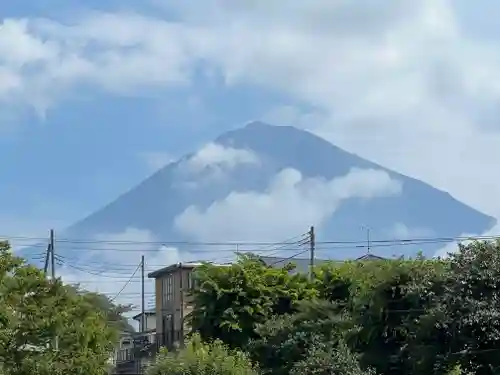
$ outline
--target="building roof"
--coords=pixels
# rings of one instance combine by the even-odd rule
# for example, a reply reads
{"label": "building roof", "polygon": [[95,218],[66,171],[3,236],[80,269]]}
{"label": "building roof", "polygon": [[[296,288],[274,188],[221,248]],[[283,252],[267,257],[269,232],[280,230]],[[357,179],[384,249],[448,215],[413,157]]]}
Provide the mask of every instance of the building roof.
{"label": "building roof", "polygon": [[230,264],[221,264],[209,262],[189,262],[183,263],[179,262],[179,263],[172,264],[163,268],[159,269],[148,274],[148,278],[157,278],[162,276],[173,272],[179,269],[192,269],[207,263],[218,266],[226,266]]}
{"label": "building roof", "polygon": [[[155,309],[148,309],[150,310],[146,310],[144,313],[146,316],[151,315],[149,316],[154,315],[156,314]],[[138,314],[137,314],[132,317],[132,319],[137,320],[141,317],[142,313],[142,312]]]}
{"label": "building roof", "polygon": [[[309,269],[310,263],[310,258],[287,258],[264,256],[260,256],[260,259],[266,263],[269,266],[280,268],[290,263],[296,265],[295,272],[303,273],[307,273]],[[317,265],[325,262],[327,260],[315,259],[315,265]]]}
{"label": "building roof", "polygon": [[386,258],[371,254],[372,253],[368,253],[356,259],[356,261],[371,260],[385,260]]}
{"label": "building roof", "polygon": [[[260,259],[262,259],[267,265],[275,267],[282,267],[290,263],[294,264],[296,267],[295,271],[301,273],[307,273],[309,270],[310,262],[310,258],[289,258],[271,257],[261,256]],[[357,261],[379,260],[383,260],[387,258],[384,258],[376,255],[370,254],[366,254],[354,260]],[[337,260],[316,259],[314,260],[315,266],[328,262],[341,262],[343,261]]]}
{"label": "building roof", "polygon": [[[294,264],[296,267],[295,272],[303,273],[304,272],[308,272],[310,263],[310,258],[284,258],[278,257],[260,256],[260,259],[264,261],[269,266],[278,267],[282,267],[290,263]],[[173,272],[178,269],[192,269],[207,263],[207,262],[192,262],[181,263],[179,262],[149,273],[147,278],[157,278]],[[381,260],[388,259],[368,253],[354,260],[356,261]],[[327,262],[341,262],[338,260],[315,259],[315,265]],[[229,266],[232,265],[227,263],[223,264],[208,262],[209,263],[218,266]]]}

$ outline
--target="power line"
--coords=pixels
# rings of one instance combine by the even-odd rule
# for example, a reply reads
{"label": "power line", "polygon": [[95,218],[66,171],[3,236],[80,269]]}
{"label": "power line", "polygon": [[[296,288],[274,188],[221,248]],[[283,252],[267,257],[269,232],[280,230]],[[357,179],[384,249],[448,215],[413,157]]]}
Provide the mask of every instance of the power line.
{"label": "power line", "polygon": [[[204,242],[182,241],[123,241],[89,240],[67,239],[57,239],[55,242],[59,244],[105,244],[109,245],[113,244],[120,245],[162,245],[195,246],[231,246],[231,249],[220,249],[216,251],[229,251],[234,252],[236,247],[253,246],[277,246],[285,242],[257,242],[236,241]],[[398,239],[370,240],[370,244],[391,244],[414,243],[454,242],[478,240],[491,240],[500,239],[500,235],[489,235],[487,236],[479,235],[477,236],[437,237],[415,238]],[[332,240],[330,241],[316,241],[318,245],[322,244],[339,245],[354,245],[366,243],[366,240],[346,241]],[[0,240],[39,241],[46,241],[47,238],[27,237],[0,235]],[[148,249],[131,249],[102,247],[98,247],[94,250],[125,251],[143,251]],[[32,245],[23,245],[23,247],[45,247],[45,244],[36,243]],[[78,249],[91,250],[93,249],[85,246],[81,248],[73,248]],[[207,250],[197,250],[195,249],[190,252],[202,252]],[[152,251],[157,251],[157,249],[149,249]],[[257,251],[266,251],[264,250],[254,249]]]}
{"label": "power line", "polygon": [[[134,248],[102,247],[87,247],[63,246],[59,245],[60,249],[71,251],[90,251],[88,250],[99,252],[105,251],[116,252],[158,252],[162,250],[161,248],[153,248],[137,247],[137,245],[145,245],[143,244],[137,244]],[[188,249],[189,253],[196,254],[211,252],[214,253],[221,253],[228,252],[232,253],[236,252],[233,244],[225,244],[219,246],[231,247],[229,248],[205,248],[205,249],[198,247],[194,249]],[[263,251],[275,251],[275,249],[264,250],[266,249],[257,250],[252,247],[249,247],[250,245],[245,244],[243,248],[237,252],[243,253],[241,252]],[[45,247],[45,245],[39,244],[35,244],[31,245],[24,245],[22,246],[28,249],[35,248],[40,248]],[[280,245],[280,243],[275,243],[271,245],[265,245],[270,247]],[[292,248],[291,251],[296,250],[296,248]],[[294,245],[292,242],[288,245]]]}
{"label": "power line", "polygon": [[[58,238],[57,243],[86,244],[106,244],[129,245],[145,244],[146,245],[191,245],[214,246],[233,246],[237,245],[250,246],[265,246],[267,245],[272,246],[277,244],[276,242],[268,241],[217,241],[209,242],[187,241],[145,241],[123,240],[88,240],[80,239]],[[17,236],[0,235],[0,239],[4,240],[37,241],[46,241],[46,238],[37,237]]]}
{"label": "power line", "polygon": [[[399,246],[422,245],[457,242],[466,241],[464,240],[435,239],[437,240],[405,240],[402,242],[396,241],[374,244],[371,241],[370,248],[393,247]],[[337,242],[330,241],[326,242],[315,242],[320,246],[316,246],[316,250],[346,249],[363,248],[367,248],[366,240],[364,243],[358,242]],[[128,252],[132,253],[143,252],[159,252],[159,249],[141,249],[137,248],[133,249],[105,248],[73,248],[75,247],[67,248],[59,247],[61,251],[94,250],[97,252]],[[235,253],[235,249],[199,249],[194,251],[189,250],[189,253],[195,254],[212,253]],[[296,252],[302,248],[298,246],[296,247],[286,247],[267,249],[258,250],[259,253],[274,253],[283,251]],[[256,251],[252,249],[248,249],[244,250],[239,250],[239,253],[253,253]],[[488,238],[469,238],[466,240],[488,240]],[[499,236],[494,238],[490,238],[490,240],[500,238]],[[321,246],[322,245],[331,245],[329,246]],[[157,265],[161,267],[165,265]],[[338,244],[342,246],[337,246]]]}
{"label": "power line", "polygon": [[[289,250],[295,251],[299,250],[304,244],[308,243],[309,239],[308,238],[309,233],[304,233],[302,234],[294,237],[284,241],[281,243],[282,245],[276,248],[270,249],[265,249],[257,250],[255,251],[262,252],[272,251],[272,253],[270,254],[266,254],[266,256],[272,256],[282,251],[291,251]],[[295,245],[293,244],[298,245],[299,249],[290,249],[286,247],[289,245]],[[262,255],[260,254],[254,253],[257,255]],[[295,241],[296,242],[291,242],[291,241]]]}
{"label": "power line", "polygon": [[[111,263],[92,260],[87,260],[83,261],[82,259],[73,258],[61,255],[57,255],[57,260],[66,265],[71,264],[74,266],[85,267],[89,267],[93,269],[105,267],[109,269],[124,271],[129,275],[130,268],[134,268],[138,265],[134,264]],[[165,266],[165,264],[151,264],[150,267],[154,269]]]}
{"label": "power line", "polygon": [[[299,249],[286,249],[287,246],[292,245],[296,245],[300,247],[304,241],[303,237],[307,235],[307,232],[299,235],[292,237],[280,242],[275,243],[271,245],[262,246],[256,249],[249,249],[241,251],[238,244],[236,247],[236,250],[223,250],[225,251],[229,251],[234,254],[251,253],[257,255],[261,255],[263,253],[272,252],[269,254],[265,254],[268,256],[272,256],[278,252],[285,250],[291,250],[296,251]],[[220,257],[214,258],[207,260],[208,262],[221,261],[221,259],[225,259],[228,260],[234,258],[231,256],[227,256],[223,258]],[[219,250],[213,252],[219,252]]]}
{"label": "power line", "polygon": [[[379,247],[389,247],[415,245],[436,244],[441,243],[460,242],[460,240],[440,239],[433,240],[393,240],[390,242],[372,244],[375,241],[371,241],[370,248]],[[332,241],[322,242],[319,241],[315,244],[321,245],[316,247],[317,250],[365,248],[367,247],[366,242],[336,242]],[[131,249],[109,248],[92,248],[82,247],[83,248],[68,247],[70,248],[58,247],[62,250],[70,251],[77,250],[94,250],[97,252],[111,251],[109,252],[130,252],[134,253],[141,252],[159,252],[159,249],[143,249],[137,248]],[[296,247],[289,247],[283,246],[278,248],[262,249],[258,250],[252,249],[239,250],[239,253],[244,253],[249,252],[253,253],[257,252],[262,253],[281,251],[286,251],[293,252],[301,249],[299,242]],[[199,249],[193,251],[189,249],[189,253],[195,254],[212,253],[235,253],[235,249]],[[466,240],[488,240],[488,238],[484,238],[469,238]],[[500,237],[492,237],[491,239],[496,239]],[[329,246],[321,246],[322,245],[331,245]]]}
{"label": "power line", "polygon": [[107,277],[115,279],[117,277],[106,275],[105,273],[110,271],[105,270],[98,272],[93,272],[67,263],[64,263],[64,265],[70,268],[92,275],[102,277]]}
{"label": "power line", "polygon": [[110,298],[110,302],[114,301],[123,291],[129,284],[131,280],[132,280],[136,273],[138,271],[141,266],[141,264],[139,264],[136,269],[133,273],[130,278],[124,285],[121,289],[114,297]]}
{"label": "power line", "polygon": [[[398,246],[421,245],[457,242],[471,240],[489,240],[500,239],[500,235],[499,237],[484,237],[456,239],[437,238],[433,240],[422,240],[418,239],[412,240],[394,240],[378,241],[380,243],[373,243],[377,241],[371,241],[370,242],[369,248],[392,247]],[[344,249],[363,248],[367,248],[367,244],[366,241],[360,242],[350,241],[317,241],[316,244],[321,245],[316,247],[317,250]],[[161,250],[157,249],[137,249],[101,248],[61,248],[64,250],[94,250],[97,252],[103,251],[126,252],[157,252]],[[248,252],[253,253],[257,252],[261,253],[283,251],[293,252],[301,249],[300,243],[297,243],[297,247],[285,247],[255,250],[253,249],[239,250],[239,253],[244,253]],[[189,253],[198,253],[200,254],[209,252],[218,253],[225,253],[223,252],[235,253],[235,249],[199,249],[193,251],[189,249]],[[321,246],[322,245],[331,245],[329,246]]]}
{"label": "power line", "polygon": [[[428,241],[418,241],[412,242],[408,241],[400,243],[395,242],[393,243],[381,243],[373,245],[371,241],[370,246],[369,244],[370,249],[375,248],[383,248],[405,246],[413,246],[433,244],[444,244],[454,242],[461,242],[459,241],[430,240]],[[316,249],[321,251],[334,250],[348,249],[367,248],[368,246],[365,242],[365,244],[354,245],[330,246],[326,246],[316,247]],[[325,244],[325,242],[322,243]]]}
{"label": "power line", "polygon": [[[122,296],[128,296],[133,297],[140,296],[141,294],[141,292],[123,292],[119,295]],[[94,292],[96,293],[104,295],[113,295],[113,297],[116,293],[116,291],[114,292],[104,292],[98,291],[100,292]],[[145,292],[145,295],[152,296],[156,295],[155,294],[155,292]]]}
{"label": "power line", "polygon": [[[80,280],[65,280],[63,279],[64,282],[69,284],[84,283],[88,284],[90,283],[94,283],[101,284],[106,281],[101,280],[103,279],[87,280],[84,279]],[[129,280],[131,278],[121,277],[106,277],[111,281],[113,280],[118,282],[121,281]],[[133,284],[141,282],[141,280],[136,276],[130,280],[130,283]],[[153,280],[151,280],[151,285],[153,282]]]}
{"label": "power line", "polygon": [[284,262],[284,261],[292,259],[298,256],[308,252],[311,250],[307,249],[306,249],[291,256],[286,258],[280,258],[279,260],[272,263],[268,264],[268,266],[272,266],[277,264],[280,263]]}
{"label": "power line", "polygon": [[[493,240],[500,239],[500,235],[495,235],[485,236],[480,235],[476,236],[468,236],[446,237],[435,237],[419,238],[397,239],[375,240],[370,240],[370,244],[377,243],[389,243],[391,244],[396,243],[396,244],[409,242],[414,243],[437,241],[442,242],[458,242],[462,241],[485,240]],[[366,240],[362,241],[318,241],[317,244],[355,244],[366,243]]]}

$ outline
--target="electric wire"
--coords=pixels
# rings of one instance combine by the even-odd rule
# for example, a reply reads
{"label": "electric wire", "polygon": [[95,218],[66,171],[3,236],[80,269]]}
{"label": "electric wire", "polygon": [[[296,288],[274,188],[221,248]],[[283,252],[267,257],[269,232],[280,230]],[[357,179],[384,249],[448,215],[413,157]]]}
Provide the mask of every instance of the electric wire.
{"label": "electric wire", "polygon": [[[261,242],[257,241],[253,242],[237,241],[202,242],[182,241],[123,241],[89,240],[67,239],[56,239],[56,243],[60,244],[85,244],[126,245],[154,245],[201,246],[231,246],[231,249],[220,249],[233,252],[236,246],[246,247],[244,246],[275,246],[282,243],[272,242]],[[371,240],[371,244],[392,244],[413,243],[417,244],[422,243],[457,242],[463,241],[486,240],[493,240],[500,239],[500,235],[479,235],[477,236],[437,237],[395,239]],[[326,241],[317,241],[317,245],[353,245],[364,244],[367,240],[344,241],[332,240]],[[46,238],[34,237],[27,237],[0,235],[0,240],[25,241],[46,241]],[[104,249],[111,251],[143,251],[146,249],[134,249],[114,248],[105,247]],[[23,245],[24,247],[45,246],[45,244],[36,243],[32,245]],[[93,248],[83,247],[81,249],[91,250]],[[102,248],[98,247],[94,250],[102,250]],[[150,251],[157,251],[155,248]]]}
{"label": "electric wire", "polygon": [[110,302],[112,302],[117,299],[116,298],[120,296],[120,295],[129,284],[132,279],[140,268],[141,266],[141,264],[139,264],[136,269],[131,276],[129,280],[129,281],[126,282],[120,290],[114,297],[110,298]]}

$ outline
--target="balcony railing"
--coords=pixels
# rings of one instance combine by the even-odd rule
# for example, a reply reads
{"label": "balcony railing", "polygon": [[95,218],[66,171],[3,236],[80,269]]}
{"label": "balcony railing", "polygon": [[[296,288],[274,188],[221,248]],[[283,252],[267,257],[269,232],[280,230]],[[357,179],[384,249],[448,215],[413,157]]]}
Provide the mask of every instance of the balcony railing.
{"label": "balcony railing", "polygon": [[163,334],[155,334],[153,340],[146,335],[142,336],[138,335],[133,338],[133,347],[118,349],[116,355],[116,363],[119,363],[131,361],[148,357],[154,357],[159,351],[161,347],[165,347],[170,350],[174,350],[183,340],[182,335],[180,330],[174,330],[176,331],[167,332]]}

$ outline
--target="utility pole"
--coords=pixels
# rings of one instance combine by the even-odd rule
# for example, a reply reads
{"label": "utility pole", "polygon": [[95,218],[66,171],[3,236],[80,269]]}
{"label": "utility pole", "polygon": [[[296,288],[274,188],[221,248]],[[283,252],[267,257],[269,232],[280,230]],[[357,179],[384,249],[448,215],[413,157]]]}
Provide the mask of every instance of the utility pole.
{"label": "utility pole", "polygon": [[50,244],[51,262],[51,277],[54,282],[55,280],[55,266],[54,247],[54,231],[52,228],[50,231]]}
{"label": "utility pole", "polygon": [[362,229],[366,230],[367,249],[367,254],[370,254],[371,248],[371,239],[370,235],[371,229],[369,226],[363,225],[362,224]]}
{"label": "utility pole", "polygon": [[145,306],[145,258],[143,254],[141,257],[141,300],[142,298],[141,305],[142,314],[141,323],[141,332],[144,333],[146,328]]}
{"label": "utility pole", "polygon": [[[55,259],[54,248],[55,246],[54,231],[52,228],[50,231],[49,247],[48,252],[50,248],[51,269],[51,280],[54,284],[56,280],[55,275]],[[54,342],[54,346],[55,350],[59,350],[59,343],[58,336],[56,336]],[[49,255],[47,252],[46,263],[46,268],[48,265],[48,255]]]}
{"label": "utility pole", "polygon": [[368,226],[367,231],[367,254],[370,254],[371,249],[370,232],[371,230]]}
{"label": "utility pole", "polygon": [[46,276],[48,271],[50,255],[51,255],[51,245],[49,241],[49,245],[48,243],[47,247],[45,260],[44,269],[44,276]]}
{"label": "utility pole", "polygon": [[310,280],[312,281],[314,277],[314,272],[315,244],[315,237],[314,226],[311,226],[310,229],[309,233],[310,253],[310,273],[309,271]]}
{"label": "utility pole", "polygon": [[185,338],[184,333],[184,311],[185,307],[184,304],[185,284],[183,280],[184,278],[184,268],[182,267],[182,263],[179,263],[180,273],[179,285],[180,287],[180,305],[181,303],[180,312],[180,328],[179,332],[180,336],[180,347],[183,348],[184,346],[184,342]]}

